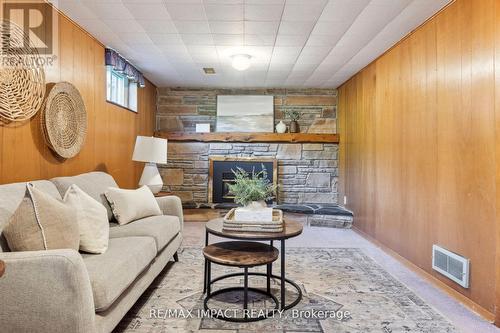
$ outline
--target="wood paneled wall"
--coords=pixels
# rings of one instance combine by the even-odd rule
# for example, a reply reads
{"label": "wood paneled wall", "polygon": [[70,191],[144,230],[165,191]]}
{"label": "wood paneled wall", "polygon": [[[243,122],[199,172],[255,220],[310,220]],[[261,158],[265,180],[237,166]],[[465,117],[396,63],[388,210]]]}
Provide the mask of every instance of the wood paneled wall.
{"label": "wood paneled wall", "polygon": [[[347,196],[348,206],[355,214],[354,226],[394,251],[493,314],[497,310],[497,322],[500,323],[500,211],[500,0],[457,0],[340,87],[339,92],[339,128],[341,147],[342,191]],[[470,289],[465,289],[431,270],[432,244],[437,244],[471,259]]]}
{"label": "wood paneled wall", "polygon": [[39,126],[39,114],[28,122],[23,123],[0,126],[0,184],[38,179],[46,179],[57,176],[74,175],[94,170],[102,170],[111,173],[122,187],[136,187],[142,170],[142,164],[131,161],[132,154],[136,135],[152,135],[154,128],[154,115],[156,107],[156,87],[149,82],[138,93],[138,114],[106,102],[106,90],[104,56],[104,47],[79,27],[62,15],[55,15],[58,22],[58,58],[54,65],[46,68],[46,79],[49,84],[67,80],[74,84],[82,94],[88,112],[88,131],[84,149],[74,158],[64,161],[57,159],[44,143]]}

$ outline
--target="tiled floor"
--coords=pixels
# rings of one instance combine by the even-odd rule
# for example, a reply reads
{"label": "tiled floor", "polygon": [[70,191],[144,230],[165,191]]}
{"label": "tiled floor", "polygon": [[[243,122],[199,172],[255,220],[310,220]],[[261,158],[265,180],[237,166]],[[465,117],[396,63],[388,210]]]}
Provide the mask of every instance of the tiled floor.
{"label": "tiled floor", "polygon": [[[353,231],[349,229],[339,229],[315,227],[305,227],[303,234],[286,242],[288,247],[354,247],[362,249],[369,256],[382,266],[386,270],[446,317],[459,329],[463,332],[469,333],[490,333],[500,333],[500,329],[491,324],[472,312],[439,289],[433,286],[376,246]],[[204,223],[186,223],[184,229],[184,246],[203,246],[205,237]],[[216,240],[215,236],[211,236],[211,242]]]}

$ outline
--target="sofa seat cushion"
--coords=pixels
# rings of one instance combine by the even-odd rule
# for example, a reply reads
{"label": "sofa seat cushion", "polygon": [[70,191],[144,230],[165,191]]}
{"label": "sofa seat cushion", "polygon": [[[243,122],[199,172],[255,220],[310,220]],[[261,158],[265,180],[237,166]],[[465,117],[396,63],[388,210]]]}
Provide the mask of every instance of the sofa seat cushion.
{"label": "sofa seat cushion", "polygon": [[155,240],[157,252],[160,252],[180,231],[180,225],[179,218],[175,216],[162,215],[158,216],[154,216],[148,217],[131,222],[125,225],[120,225],[117,223],[110,223],[110,238],[128,237],[137,236],[147,236],[151,237]]}
{"label": "sofa seat cushion", "polygon": [[95,309],[97,313],[106,310],[135,280],[152,262],[156,256],[156,246],[153,238],[149,237],[126,237],[110,239],[108,249],[105,253],[97,255],[93,254],[82,254],[83,259],[87,268],[92,287]]}

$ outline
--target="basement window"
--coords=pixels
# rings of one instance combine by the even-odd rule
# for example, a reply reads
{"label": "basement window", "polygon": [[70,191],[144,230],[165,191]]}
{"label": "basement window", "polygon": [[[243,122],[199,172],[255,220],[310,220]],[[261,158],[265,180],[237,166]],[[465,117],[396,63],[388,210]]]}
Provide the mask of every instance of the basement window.
{"label": "basement window", "polygon": [[110,66],[106,66],[107,97],[107,101],[111,103],[116,104],[123,107],[131,110],[137,113],[137,90],[138,86],[137,82],[130,80],[126,75],[115,70]]}

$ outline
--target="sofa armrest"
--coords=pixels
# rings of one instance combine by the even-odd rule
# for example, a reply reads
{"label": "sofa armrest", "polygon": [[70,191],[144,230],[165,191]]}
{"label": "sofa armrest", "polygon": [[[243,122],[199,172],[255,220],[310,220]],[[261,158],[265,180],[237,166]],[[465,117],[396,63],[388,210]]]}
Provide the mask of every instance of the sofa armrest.
{"label": "sofa armrest", "polygon": [[170,215],[177,216],[181,225],[181,233],[184,226],[184,214],[182,211],[182,203],[181,199],[177,196],[173,195],[167,195],[169,196],[155,198],[159,206],[164,215]]}
{"label": "sofa armrest", "polygon": [[15,252],[0,252],[0,258],[5,264],[5,273],[0,279],[0,330],[7,332],[95,332],[95,314],[93,296],[89,276],[81,255],[77,251],[69,249],[58,250]]}
{"label": "sofa armrest", "polygon": [[183,217],[183,212],[182,203],[179,197],[175,196],[164,196],[162,197],[157,197],[156,199],[164,215],[169,215],[178,216],[180,223],[180,229],[182,233],[184,220]]}

